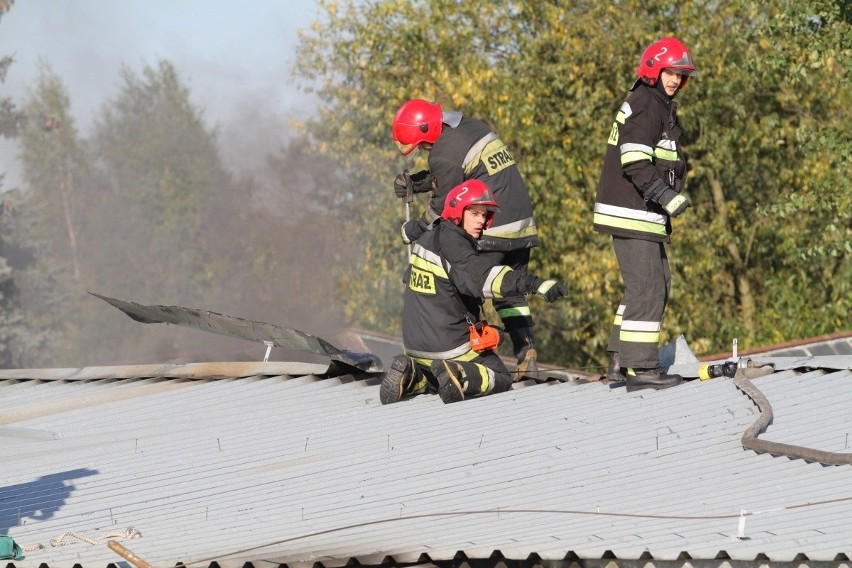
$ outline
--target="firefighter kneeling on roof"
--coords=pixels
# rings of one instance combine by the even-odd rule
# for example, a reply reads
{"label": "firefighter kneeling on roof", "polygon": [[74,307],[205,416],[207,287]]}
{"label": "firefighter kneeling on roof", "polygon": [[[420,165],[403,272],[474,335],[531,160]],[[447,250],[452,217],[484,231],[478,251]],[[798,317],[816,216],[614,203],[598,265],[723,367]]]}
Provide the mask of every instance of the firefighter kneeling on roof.
{"label": "firefighter kneeling on roof", "polygon": [[476,243],[490,224],[498,205],[487,185],[478,179],[471,179],[453,188],[446,197],[442,213],[413,245],[405,278],[406,284],[402,326],[404,354],[395,357],[382,382],[380,396],[381,404],[389,404],[414,395],[437,392],[444,403],[510,390],[513,383],[512,375],[495,351],[500,332],[482,320],[482,305],[485,300],[537,294],[552,302],[567,295],[566,289],[559,283],[504,265],[494,265],[488,256],[478,254]]}

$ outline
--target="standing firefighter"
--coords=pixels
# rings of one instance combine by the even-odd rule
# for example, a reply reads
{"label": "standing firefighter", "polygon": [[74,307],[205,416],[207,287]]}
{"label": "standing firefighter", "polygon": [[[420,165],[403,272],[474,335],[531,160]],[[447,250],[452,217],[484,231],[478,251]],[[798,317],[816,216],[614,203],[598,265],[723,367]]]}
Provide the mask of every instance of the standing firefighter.
{"label": "standing firefighter", "polygon": [[[431,202],[421,218],[409,221],[401,228],[403,242],[414,242],[441,215],[447,195],[451,189],[466,180],[478,179],[486,183],[502,207],[495,215],[491,227],[485,231],[478,243],[478,249],[494,263],[527,270],[531,248],[539,245],[530,196],[514,159],[507,147],[485,123],[453,111],[443,112],[440,105],[420,99],[410,99],[397,110],[392,127],[393,138],[403,155],[408,155],[417,146],[429,152],[429,169],[408,176],[407,172],[398,175],[394,183],[396,194],[403,197],[408,181],[416,192],[433,191]],[[494,301],[494,307],[511,339],[518,366],[516,380],[538,377],[537,356],[534,339],[532,314],[524,297],[511,297]]]}
{"label": "standing firefighter", "polygon": [[682,132],[673,99],[677,92],[686,86],[689,77],[696,75],[694,62],[688,48],[679,40],[670,37],[658,40],[644,50],[636,72],[639,76],[617,114],[611,130],[594,208],[594,230],[611,235],[625,289],[623,298],[617,310],[608,347],[609,363],[607,378],[611,381],[626,379],[628,390],[647,388],[661,389],[680,384],[682,377],[665,374],[659,366],[658,349],[662,318],[670,289],[670,270],[664,244],[670,242],[671,218],[680,215],[691,205],[681,191],[688,166],[679,141]]}
{"label": "standing firefighter", "polygon": [[504,298],[537,293],[550,302],[567,295],[565,288],[553,280],[545,280],[523,270],[493,263],[493,256],[478,252],[477,244],[491,226],[499,211],[494,197],[485,183],[474,179],[465,182],[450,190],[438,221],[414,243],[407,273],[402,328],[405,355],[396,355],[380,387],[381,404],[397,402],[402,398],[437,390],[442,400],[447,403],[509,390],[513,383],[512,376],[494,350],[499,344],[500,331],[481,320],[481,308],[485,299],[500,300]]}

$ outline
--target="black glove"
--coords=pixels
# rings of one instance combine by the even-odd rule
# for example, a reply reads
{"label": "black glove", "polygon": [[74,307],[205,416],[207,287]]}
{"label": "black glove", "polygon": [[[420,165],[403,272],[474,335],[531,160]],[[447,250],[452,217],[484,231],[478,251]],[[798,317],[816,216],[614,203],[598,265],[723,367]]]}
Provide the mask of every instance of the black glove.
{"label": "black glove", "polygon": [[549,280],[543,280],[536,290],[536,293],[540,295],[549,303],[553,302],[563,297],[567,297],[568,293],[564,286],[554,280],[547,279]]}
{"label": "black glove", "polygon": [[658,203],[672,217],[676,217],[685,211],[691,205],[689,201],[685,196],[678,193],[661,180],[657,180],[651,187],[647,189],[644,195],[645,199]]}
{"label": "black glove", "polygon": [[404,198],[410,193],[413,195],[413,188],[409,188],[408,185],[410,181],[407,170],[397,175],[394,180],[394,191],[397,197]]}
{"label": "black glove", "polygon": [[406,222],[402,222],[400,229],[402,239],[405,244],[410,244],[418,239],[425,232],[427,227],[425,222],[421,219],[414,219]]}
{"label": "black glove", "polygon": [[545,280],[532,274],[526,274],[519,282],[519,292],[525,295],[534,294],[538,294],[544,298],[547,302],[552,302],[563,297],[567,297],[568,293],[564,286],[553,280]]}
{"label": "black glove", "polygon": [[413,191],[415,194],[420,193],[426,193],[434,190],[434,178],[431,174],[430,170],[422,170],[409,176],[412,183]]}
{"label": "black glove", "polygon": [[405,198],[409,193],[413,194],[429,192],[433,190],[433,178],[429,170],[422,170],[413,174],[409,174],[408,170],[404,170],[394,178],[394,191],[398,198]]}

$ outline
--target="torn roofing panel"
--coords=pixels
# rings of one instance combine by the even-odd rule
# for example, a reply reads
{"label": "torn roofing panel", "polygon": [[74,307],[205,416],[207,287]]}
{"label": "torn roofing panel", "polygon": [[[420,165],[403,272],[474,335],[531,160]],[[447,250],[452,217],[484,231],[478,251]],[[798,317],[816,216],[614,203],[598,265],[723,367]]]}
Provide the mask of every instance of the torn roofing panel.
{"label": "torn roofing panel", "polygon": [[289,327],[235,317],[210,311],[179,306],[145,305],[116,299],[90,292],[94,296],[101,299],[117,308],[134,320],[143,323],[168,323],[189,328],[265,344],[269,347],[275,346],[329,357],[331,364],[327,372],[332,375],[343,374],[354,371],[377,372],[381,370],[383,363],[370,353],[356,353],[339,349],[323,339]]}

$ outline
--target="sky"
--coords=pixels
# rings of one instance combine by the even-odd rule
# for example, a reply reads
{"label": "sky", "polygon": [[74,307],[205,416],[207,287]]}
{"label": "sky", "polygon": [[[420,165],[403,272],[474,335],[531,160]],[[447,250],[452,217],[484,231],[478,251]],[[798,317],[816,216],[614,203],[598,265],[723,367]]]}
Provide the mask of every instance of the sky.
{"label": "sky", "polygon": [[[312,112],[311,96],[297,89],[291,75],[300,28],[306,28],[321,15],[315,0],[152,0],[18,0],[0,20],[0,54],[15,57],[4,83],[0,83],[0,97],[11,97],[18,103],[34,85],[42,59],[65,84],[78,131],[85,137],[102,104],[118,96],[123,65],[137,73],[165,58],[176,67],[179,77],[189,89],[192,102],[203,109],[205,118],[235,140],[228,146],[235,155],[239,155],[239,132],[245,132],[245,121],[259,120],[274,139],[277,135],[269,126],[279,124],[278,133],[283,141],[288,120]],[[11,189],[19,178],[14,144],[0,138],[0,172],[6,172],[3,189]]]}

